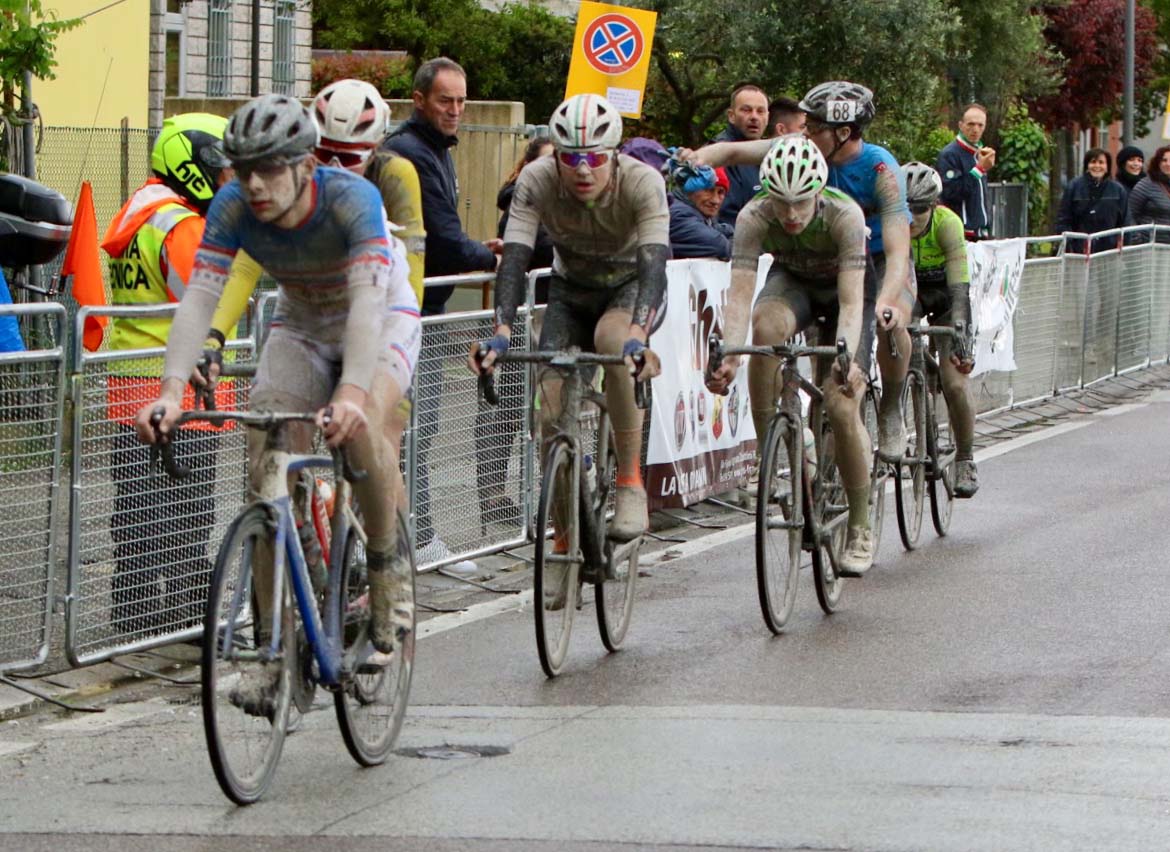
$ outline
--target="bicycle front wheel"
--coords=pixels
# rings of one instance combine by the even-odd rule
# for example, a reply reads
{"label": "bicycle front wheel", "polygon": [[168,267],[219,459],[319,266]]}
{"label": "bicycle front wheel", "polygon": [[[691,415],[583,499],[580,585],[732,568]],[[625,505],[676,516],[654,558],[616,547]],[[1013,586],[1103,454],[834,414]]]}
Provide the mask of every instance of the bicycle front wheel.
{"label": "bicycle front wheel", "polygon": [[903,461],[897,464],[895,480],[896,503],[899,532],[905,549],[909,551],[915,548],[920,538],[924,507],[927,456],[926,435],[926,407],[924,390],[921,378],[912,371],[907,377],[903,391],[902,410],[907,432],[907,450]]}
{"label": "bicycle front wheel", "polygon": [[[606,539],[604,546],[606,563],[604,575],[594,586],[598,627],[603,645],[610,652],[616,652],[621,646],[629,627],[637,583],[640,543],[619,543]],[[593,496],[592,511],[599,527],[606,528],[606,517],[612,505],[616,487],[617,456],[610,422],[607,417],[601,420],[605,425],[604,433],[599,432],[596,456],[598,489]]]}
{"label": "bicycle front wheel", "polygon": [[845,491],[836,462],[834,438],[826,417],[821,420],[821,450],[813,487],[813,502],[809,520],[810,534],[813,544],[812,558],[815,587],[819,604],[825,614],[832,614],[839,605],[845,582],[838,571],[838,560],[846,545],[848,510]]}
{"label": "bicycle front wheel", "polygon": [[782,632],[794,608],[802,552],[803,502],[802,497],[803,431],[798,433],[788,417],[782,415],[772,418],[761,455],[756,512],[756,568],[758,595],[765,624],[775,635]]}
{"label": "bicycle front wheel", "polygon": [[[570,524],[578,522],[572,515],[574,505],[573,484],[573,466],[576,462],[568,440],[556,439],[551,444],[546,455],[537,510],[534,579],[534,608],[536,641],[541,667],[549,678],[561,672],[566,657],[579,593],[579,563],[568,560]],[[555,530],[552,539],[547,535],[551,527]]]}
{"label": "bicycle front wheel", "polygon": [[[280,615],[261,618],[257,612],[261,593],[268,596],[265,608],[271,604],[271,591],[257,592],[253,574],[258,553],[271,571],[274,536],[267,511],[259,506],[249,506],[230,524],[216,559],[204,624],[201,697],[205,735],[212,767],[224,794],[241,806],[257,801],[269,788],[281,753],[289,716],[292,668],[295,651],[290,601],[286,592]],[[277,616],[282,619],[280,650],[276,660],[265,660]]]}
{"label": "bicycle front wheel", "polygon": [[[954,434],[948,431],[945,437],[939,425],[946,413],[946,403],[941,393],[930,393],[927,398],[927,448],[931,463],[931,475],[929,479],[929,488],[932,522],[937,534],[942,537],[947,534],[953,513],[956,466],[953,439],[947,439]],[[944,412],[940,416],[940,406]]]}
{"label": "bicycle front wheel", "polygon": [[[413,623],[400,648],[389,654],[378,654],[369,643],[370,618],[366,550],[356,531],[351,528],[348,534],[342,568],[342,594],[339,601],[345,659],[353,668],[343,672],[341,688],[334,693],[335,709],[340,730],[348,751],[361,766],[374,766],[383,763],[394,745],[404,720],[411,684],[416,631]],[[414,597],[414,558],[404,517],[400,512],[397,519],[397,548],[399,557],[410,563],[410,595]]]}

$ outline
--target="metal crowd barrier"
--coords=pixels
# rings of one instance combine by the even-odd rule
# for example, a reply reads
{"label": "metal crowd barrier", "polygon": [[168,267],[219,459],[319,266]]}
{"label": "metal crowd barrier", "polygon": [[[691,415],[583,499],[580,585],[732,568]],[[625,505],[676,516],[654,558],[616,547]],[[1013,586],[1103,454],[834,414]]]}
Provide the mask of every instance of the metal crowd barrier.
{"label": "metal crowd barrier", "polygon": [[[62,528],[58,514],[59,482],[61,466],[65,348],[60,343],[52,348],[0,354],[0,487],[8,502],[0,518],[0,534],[5,544],[0,556],[0,674],[38,665],[48,658],[55,577],[57,537]],[[0,317],[15,317],[26,322],[33,318],[44,319],[56,326],[51,340],[64,340],[65,307],[43,303],[0,306]]]}
{"label": "metal crowd barrier", "polygon": [[[65,655],[72,664],[80,665],[198,635],[214,556],[227,525],[244,501],[246,480],[243,429],[186,429],[176,448],[178,460],[193,470],[189,478],[176,482],[152,467],[150,449],[136,438],[131,422],[137,409],[157,396],[164,349],[86,352],[79,347],[72,366],[71,397],[73,402],[72,447]],[[115,324],[119,318],[172,318],[176,304],[146,307],[128,306],[81,309],[74,330],[79,340],[86,317],[106,316]],[[246,407],[247,384],[233,380],[221,384],[216,397],[220,408]],[[231,341],[228,348],[243,360],[252,357],[251,339]]]}

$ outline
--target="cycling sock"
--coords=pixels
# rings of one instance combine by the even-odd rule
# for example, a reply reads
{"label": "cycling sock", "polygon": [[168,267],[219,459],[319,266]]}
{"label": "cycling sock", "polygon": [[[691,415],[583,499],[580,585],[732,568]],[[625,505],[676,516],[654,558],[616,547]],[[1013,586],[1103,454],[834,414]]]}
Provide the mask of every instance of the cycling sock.
{"label": "cycling sock", "polygon": [[861,487],[845,489],[849,508],[849,517],[848,526],[853,527],[861,527],[866,528],[870,527],[869,514],[869,486],[859,486]]}
{"label": "cycling sock", "polygon": [[641,472],[639,471],[633,475],[627,475],[619,474],[616,478],[616,483],[618,487],[644,488]]}

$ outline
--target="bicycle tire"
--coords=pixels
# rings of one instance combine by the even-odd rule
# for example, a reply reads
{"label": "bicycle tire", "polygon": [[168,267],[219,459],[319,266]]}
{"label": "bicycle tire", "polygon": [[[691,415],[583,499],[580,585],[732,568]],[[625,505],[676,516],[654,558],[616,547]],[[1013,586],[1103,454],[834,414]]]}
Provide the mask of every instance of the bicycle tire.
{"label": "bicycle tire", "polygon": [[[952,446],[943,446],[940,439],[939,416],[938,408],[940,398],[945,407],[945,401],[939,393],[933,392],[927,396],[927,449],[930,460],[929,493],[932,523],[938,536],[943,537],[947,535],[953,514],[956,465]],[[946,465],[942,465],[939,460],[948,455],[950,459]]]}
{"label": "bicycle tire", "polygon": [[880,407],[880,390],[871,383],[862,402],[865,428],[870,438],[873,461],[871,467],[871,487],[869,511],[870,528],[872,533],[874,563],[878,557],[884,522],[886,484],[889,467],[880,457],[877,451],[879,436],[878,418]]}
{"label": "bicycle tire", "polygon": [[844,549],[848,523],[839,521],[827,534],[822,531],[843,512],[847,514],[846,495],[836,463],[833,436],[826,417],[821,417],[821,435],[816,476],[813,483],[809,517],[809,539],[812,544],[812,558],[814,581],[818,602],[824,614],[832,614],[839,605],[843,591],[844,581],[837,569],[838,556]]}
{"label": "bicycle tire", "polygon": [[803,525],[803,472],[804,467],[803,428],[799,433],[786,415],[778,414],[770,423],[761,454],[756,510],[755,555],[758,598],[765,624],[772,633],[781,635],[794,608],[802,551]]}
{"label": "bicycle tire", "polygon": [[[611,653],[619,650],[629,628],[636,590],[640,544],[633,546],[620,563],[614,563],[614,551],[626,545],[611,542],[607,537],[604,547],[608,570],[594,586],[594,592],[598,627],[603,646]],[[593,495],[592,511],[598,524],[603,530],[616,485],[617,456],[611,422],[605,417],[606,434],[598,433],[598,445],[596,455],[598,489]]]}
{"label": "bicycle tire", "polygon": [[537,509],[534,578],[534,607],[535,636],[541,667],[549,678],[560,673],[566,659],[579,589],[579,563],[553,562],[549,557],[554,555],[557,543],[547,535],[556,512],[564,512],[557,525],[566,532],[572,520],[567,514],[572,503],[572,465],[576,463],[571,444],[564,438],[556,438],[550,445],[546,454]]}
{"label": "bicycle tire", "polygon": [[[391,751],[401,730],[409,700],[415,650],[416,624],[412,624],[399,649],[390,655],[374,654],[352,672],[344,673],[341,688],[334,692],[335,710],[339,727],[347,749],[357,764],[368,767],[383,763]],[[342,582],[343,594],[339,596],[340,616],[345,653],[367,652],[370,613],[368,605],[368,583],[364,548],[355,530],[351,528],[346,543]],[[415,592],[415,563],[405,519],[400,511],[397,517],[397,547],[399,556],[409,561],[411,598]]]}
{"label": "bicycle tire", "polygon": [[927,452],[925,436],[925,409],[924,390],[921,379],[912,371],[907,377],[903,390],[902,410],[907,432],[907,448],[904,461],[896,464],[895,489],[899,532],[905,550],[910,551],[915,549],[920,538],[924,507]]}
{"label": "bicycle tire", "polygon": [[239,694],[233,690],[240,680],[262,664],[258,659],[239,659],[237,651],[254,652],[261,646],[255,615],[255,598],[252,577],[253,551],[260,541],[275,542],[268,511],[257,504],[245,508],[230,524],[217,555],[205,616],[201,664],[201,701],[205,734],[212,767],[221,789],[235,804],[248,805],[260,799],[270,786],[283,747],[291,701],[291,679],[295,653],[290,597],[285,589],[280,666],[268,713],[262,715],[247,712],[238,704]]}

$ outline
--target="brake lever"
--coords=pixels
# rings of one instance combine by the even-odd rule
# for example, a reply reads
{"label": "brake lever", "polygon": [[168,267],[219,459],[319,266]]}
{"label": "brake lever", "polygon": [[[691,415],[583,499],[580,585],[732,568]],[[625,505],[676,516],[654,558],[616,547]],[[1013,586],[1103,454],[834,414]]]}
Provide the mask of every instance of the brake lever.
{"label": "brake lever", "polygon": [[173,434],[165,434],[160,431],[161,422],[166,410],[160,407],[153,410],[150,419],[151,426],[155,433],[156,440],[150,446],[150,453],[148,468],[152,477],[156,477],[161,461],[161,466],[167,475],[173,479],[183,479],[189,477],[191,472],[189,468],[177,462],[174,455]]}
{"label": "brake lever", "polygon": [[[894,330],[890,329],[886,331],[886,335],[891,356],[895,360],[899,359],[899,352],[895,335]],[[891,320],[893,315],[890,309],[883,310],[883,320],[888,323]]]}
{"label": "brake lever", "polygon": [[[494,376],[490,373],[481,369],[477,376],[478,390],[482,398],[491,406],[497,406],[499,402],[498,393],[495,386]],[[482,342],[478,346],[474,357],[478,366],[482,364],[483,359],[487,353],[486,348]]]}

